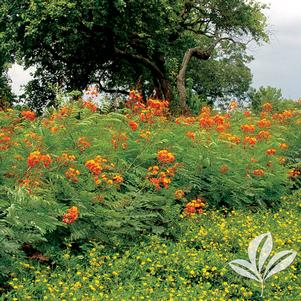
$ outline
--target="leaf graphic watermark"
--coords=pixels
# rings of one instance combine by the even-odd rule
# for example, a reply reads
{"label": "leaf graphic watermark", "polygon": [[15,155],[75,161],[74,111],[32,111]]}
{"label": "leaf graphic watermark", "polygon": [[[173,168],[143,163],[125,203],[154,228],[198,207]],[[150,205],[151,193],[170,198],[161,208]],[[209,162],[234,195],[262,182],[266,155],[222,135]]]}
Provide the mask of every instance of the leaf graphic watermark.
{"label": "leaf graphic watermark", "polygon": [[[272,276],[277,273],[287,268],[294,260],[297,254],[298,253],[290,250],[283,251],[278,253],[274,255],[266,265],[265,270],[264,267],[267,260],[270,255],[273,248],[273,242],[272,237],[270,232],[267,233],[263,234],[256,237],[250,242],[248,249],[248,253],[249,261],[241,259],[234,260],[229,263],[230,267],[237,273],[245,277],[256,281],[261,283],[261,298],[263,298],[264,289],[265,281]],[[260,252],[259,253],[259,249],[260,245],[262,245]]]}

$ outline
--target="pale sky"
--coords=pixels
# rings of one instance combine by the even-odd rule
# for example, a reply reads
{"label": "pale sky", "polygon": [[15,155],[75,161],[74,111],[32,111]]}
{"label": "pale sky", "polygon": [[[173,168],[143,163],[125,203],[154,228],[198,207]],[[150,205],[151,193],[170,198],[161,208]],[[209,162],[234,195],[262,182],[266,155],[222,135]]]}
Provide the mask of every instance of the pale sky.
{"label": "pale sky", "polygon": [[[270,43],[259,47],[251,46],[249,52],[256,58],[250,65],[253,75],[253,86],[256,88],[269,85],[274,87],[281,88],[284,97],[296,99],[301,97],[301,0],[260,0],[264,3],[270,4],[270,9],[265,12],[269,21]],[[12,87],[14,92],[20,94],[20,86],[26,84],[30,78],[29,71],[24,71],[22,66],[14,65],[9,74],[12,80]]]}
{"label": "pale sky", "polygon": [[260,2],[270,4],[270,9],[265,12],[269,21],[270,43],[259,47],[252,47],[251,52],[255,59],[250,65],[253,75],[253,86],[256,88],[269,85],[274,87],[281,88],[284,97],[296,99],[301,97],[301,9],[301,0],[263,0]]}

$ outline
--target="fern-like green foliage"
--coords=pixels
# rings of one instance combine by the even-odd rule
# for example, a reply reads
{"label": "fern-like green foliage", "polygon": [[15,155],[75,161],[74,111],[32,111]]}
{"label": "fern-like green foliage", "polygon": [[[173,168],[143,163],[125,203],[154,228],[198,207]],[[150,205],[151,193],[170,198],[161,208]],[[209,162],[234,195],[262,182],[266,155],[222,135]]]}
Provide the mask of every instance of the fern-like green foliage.
{"label": "fern-like green foliage", "polygon": [[[0,138],[0,226],[1,255],[0,265],[4,266],[14,261],[14,256],[19,256],[23,244],[28,243],[45,249],[71,242],[93,240],[108,244],[123,245],[134,242],[151,233],[173,237],[179,236],[178,222],[186,204],[198,198],[204,199],[208,209],[213,206],[219,208],[275,206],[297,180],[292,181],[287,175],[290,168],[300,168],[284,165],[286,159],[292,164],[297,164],[300,157],[300,111],[296,110],[290,117],[283,120],[273,119],[271,112],[265,117],[272,122],[268,129],[270,134],[269,139],[257,141],[255,145],[248,145],[243,141],[248,135],[254,137],[262,130],[259,126],[251,133],[244,133],[240,127],[245,124],[256,124],[262,118],[254,114],[245,115],[241,112],[233,112],[229,116],[212,113],[211,118],[224,118],[231,125],[221,132],[216,127],[206,128],[199,125],[202,115],[183,122],[155,115],[149,120],[142,121],[139,114],[124,115],[119,112],[104,114],[92,112],[80,103],[70,103],[35,120],[28,120],[27,113],[16,111],[0,112],[0,125],[2,130]],[[159,150],[165,150],[173,156],[171,162],[158,159]],[[183,190],[185,194],[180,200],[175,195],[176,190]],[[240,139],[238,144],[228,139],[229,135]],[[269,149],[276,150],[273,155],[266,154]],[[158,178],[163,181],[156,185]],[[287,144],[288,148],[278,146]]]}

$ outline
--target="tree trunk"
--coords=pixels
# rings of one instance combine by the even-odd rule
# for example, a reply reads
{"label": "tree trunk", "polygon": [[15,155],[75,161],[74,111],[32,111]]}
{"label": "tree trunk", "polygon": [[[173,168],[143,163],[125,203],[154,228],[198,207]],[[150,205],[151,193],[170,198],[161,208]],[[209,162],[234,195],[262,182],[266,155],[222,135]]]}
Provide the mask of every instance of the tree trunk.
{"label": "tree trunk", "polygon": [[187,68],[190,61],[193,56],[201,60],[206,60],[210,59],[211,51],[205,51],[201,49],[196,47],[197,48],[191,48],[187,50],[183,58],[182,62],[181,67],[177,76],[177,87],[179,99],[179,108],[181,112],[181,113],[185,113],[189,112],[189,109],[186,100],[186,89],[185,80]]}
{"label": "tree trunk", "polygon": [[153,74],[154,80],[156,83],[156,85],[155,90],[156,90],[158,94],[157,97],[162,99],[170,101],[172,98],[172,90],[171,85],[167,78],[162,74]]}

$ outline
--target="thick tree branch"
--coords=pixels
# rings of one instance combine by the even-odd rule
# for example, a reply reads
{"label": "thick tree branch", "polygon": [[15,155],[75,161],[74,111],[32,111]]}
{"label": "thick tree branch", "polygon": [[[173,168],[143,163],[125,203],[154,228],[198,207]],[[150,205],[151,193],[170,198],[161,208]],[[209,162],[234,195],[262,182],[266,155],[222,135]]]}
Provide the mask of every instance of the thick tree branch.
{"label": "thick tree branch", "polygon": [[171,99],[171,89],[167,79],[165,75],[156,64],[152,61],[150,59],[138,54],[129,53],[116,48],[115,49],[115,53],[117,57],[120,57],[128,60],[131,61],[139,62],[140,63],[150,70],[153,75],[153,77],[157,79],[159,83],[161,92],[163,98],[169,100]]}
{"label": "thick tree branch", "polygon": [[147,67],[151,70],[158,74],[158,75],[163,76],[163,74],[159,68],[149,59],[142,56],[142,55],[130,53],[115,48],[115,54],[118,56],[122,57],[131,61],[138,61]]}
{"label": "thick tree branch", "polygon": [[221,41],[225,40],[229,40],[233,42],[233,43],[237,43],[232,38],[228,37],[223,37],[221,38],[217,38],[207,49],[203,49],[199,47],[192,48],[188,49],[184,55],[182,63],[179,72],[177,76],[177,86],[179,97],[179,102],[180,108],[184,114],[188,109],[186,101],[186,91],[185,80],[187,68],[190,61],[192,57],[196,57],[197,59],[204,60],[208,60],[211,56],[215,48]]}

